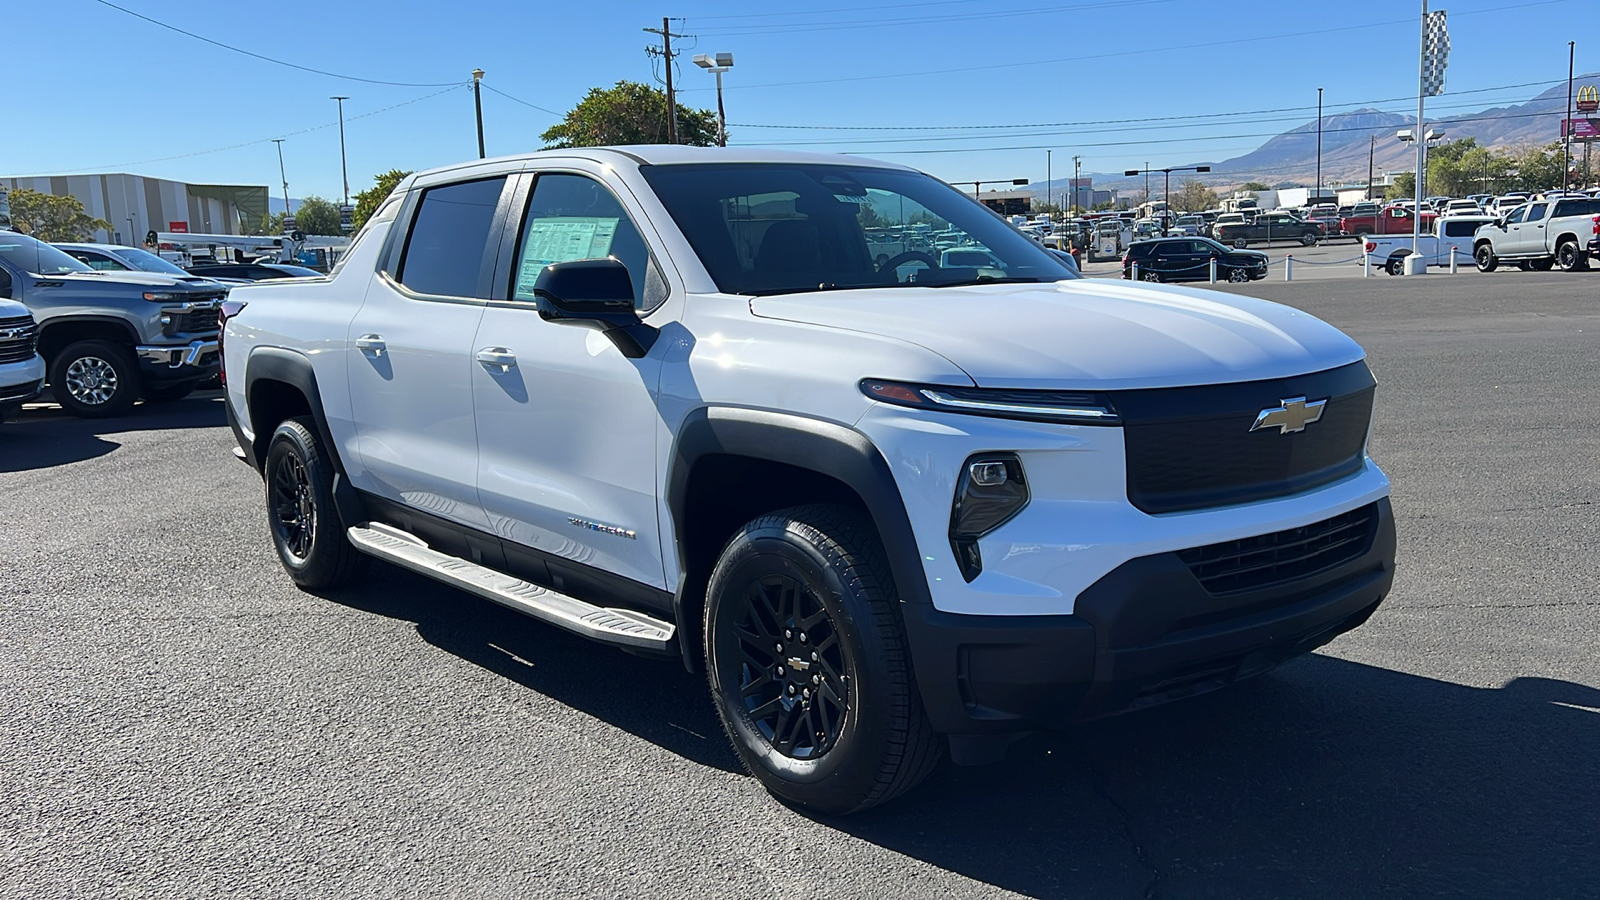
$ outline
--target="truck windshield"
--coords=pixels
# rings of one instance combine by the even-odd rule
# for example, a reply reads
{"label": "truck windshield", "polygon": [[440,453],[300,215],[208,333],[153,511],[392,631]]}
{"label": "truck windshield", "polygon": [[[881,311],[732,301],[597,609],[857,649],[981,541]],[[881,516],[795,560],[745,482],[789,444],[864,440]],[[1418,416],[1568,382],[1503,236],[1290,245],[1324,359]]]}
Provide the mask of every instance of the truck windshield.
{"label": "truck windshield", "polygon": [[[1041,246],[1018,232],[994,213],[949,186],[921,173],[865,166],[761,163],[701,163],[642,167],[641,172],[697,254],[720,291],[741,294],[772,294],[874,287],[940,287],[988,282],[1055,281],[1079,277]],[[946,255],[952,249],[985,252]]]}
{"label": "truck windshield", "polygon": [[91,267],[56,248],[26,235],[10,232],[0,232],[0,255],[15,266],[27,272],[37,275],[53,275],[94,271]]}
{"label": "truck windshield", "polygon": [[123,248],[118,251],[119,257],[134,268],[141,271],[182,276],[188,277],[189,273],[166,259],[142,249],[136,248]]}

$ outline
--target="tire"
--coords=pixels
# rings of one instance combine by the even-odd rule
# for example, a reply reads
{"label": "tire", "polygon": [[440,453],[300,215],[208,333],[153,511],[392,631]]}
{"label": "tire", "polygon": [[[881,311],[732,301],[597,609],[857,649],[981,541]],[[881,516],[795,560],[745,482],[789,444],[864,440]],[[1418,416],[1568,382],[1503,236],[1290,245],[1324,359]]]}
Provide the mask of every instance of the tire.
{"label": "tire", "polygon": [[364,570],[367,559],[350,544],[333,499],[333,468],[308,417],[289,419],[278,426],[269,444],[264,471],[269,530],[282,565],[297,585],[305,589],[334,588],[351,582]]}
{"label": "tire", "polygon": [[158,388],[147,388],[144,392],[144,398],[147,402],[156,403],[166,403],[179,401],[186,398],[196,390],[198,384],[192,381],[180,384],[166,386]]}
{"label": "tire", "polygon": [[1550,271],[1553,267],[1555,263],[1555,259],[1551,257],[1546,257],[1528,261],[1527,266],[1534,271]]}
{"label": "tire", "polygon": [[1229,269],[1227,280],[1231,283],[1246,283],[1252,280],[1249,270],[1241,267],[1234,267]]}
{"label": "tire", "polygon": [[705,610],[705,667],[712,696],[726,733],[745,767],[778,799],[821,813],[844,815],[886,802],[926,779],[941,760],[945,744],[933,731],[922,710],[899,613],[899,598],[875,531],[864,514],[839,506],[803,506],[768,514],[743,526],[726,545],[710,579]]}
{"label": "tire", "polygon": [[1318,238],[1315,234],[1307,233],[1301,236],[1300,241],[1302,245],[1308,247],[1315,246],[1318,242]]}
{"label": "tire", "polygon": [[50,363],[48,375],[56,399],[69,413],[86,418],[103,418],[127,415],[133,408],[142,388],[141,374],[131,354],[123,347],[107,341],[88,340],[70,344],[54,356]]}
{"label": "tire", "polygon": [[1404,266],[1404,256],[1395,256],[1389,258],[1385,264],[1384,269],[1389,276],[1399,276],[1403,274]]}
{"label": "tire", "polygon": [[1582,271],[1588,269],[1588,260],[1586,254],[1575,241],[1565,241],[1557,248],[1556,265],[1564,272]]}
{"label": "tire", "polygon": [[1498,268],[1498,260],[1494,253],[1491,244],[1481,244],[1474,252],[1474,261],[1479,271],[1483,273],[1492,273]]}
{"label": "tire", "polygon": [[1244,238],[1237,238],[1232,242],[1232,246],[1238,249],[1244,249],[1248,247],[1248,240]]}
{"label": "tire", "polygon": [[1163,280],[1161,273],[1157,271],[1143,271],[1140,276],[1140,281],[1151,283],[1161,283]]}

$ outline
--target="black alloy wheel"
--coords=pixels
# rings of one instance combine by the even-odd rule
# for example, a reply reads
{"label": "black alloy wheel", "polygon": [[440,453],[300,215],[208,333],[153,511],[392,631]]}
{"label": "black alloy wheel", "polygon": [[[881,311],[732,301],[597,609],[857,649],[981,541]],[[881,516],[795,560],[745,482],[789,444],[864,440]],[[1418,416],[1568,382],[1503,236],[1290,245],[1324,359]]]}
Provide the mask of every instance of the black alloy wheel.
{"label": "black alloy wheel", "polygon": [[1384,266],[1385,271],[1391,276],[1399,276],[1403,274],[1404,260],[1405,256],[1393,256],[1388,259]]}
{"label": "black alloy wheel", "polygon": [[857,510],[836,506],[802,506],[767,514],[744,525],[726,544],[708,583],[704,621],[705,668],[712,697],[728,737],[744,766],[777,798],[819,812],[843,815],[888,801],[928,777],[942,756],[944,741],[934,734],[921,708],[899,612],[900,602],[871,519]]}
{"label": "black alloy wheel", "polygon": [[1318,243],[1318,238],[1316,234],[1312,233],[1306,233],[1301,236],[1301,241],[1302,245],[1307,247],[1314,246]]}
{"label": "black alloy wheel", "polygon": [[1585,271],[1588,267],[1587,255],[1575,241],[1566,241],[1559,246],[1557,254],[1556,265],[1564,272]]}
{"label": "black alloy wheel", "polygon": [[1161,283],[1164,279],[1160,272],[1152,270],[1146,270],[1141,272],[1140,279],[1142,281],[1152,283]]}
{"label": "black alloy wheel", "polygon": [[286,420],[274,431],[263,470],[270,531],[282,565],[301,588],[331,588],[350,582],[361,573],[367,558],[354,549],[346,537],[345,528],[333,499],[333,468],[308,417]]}
{"label": "black alloy wheel", "polygon": [[1474,253],[1474,261],[1479,271],[1483,273],[1492,273],[1498,268],[1498,260],[1490,244],[1485,243],[1477,247]]}
{"label": "black alloy wheel", "polygon": [[1248,245],[1248,239],[1240,237],[1233,240],[1232,245],[1238,249],[1245,249]]}

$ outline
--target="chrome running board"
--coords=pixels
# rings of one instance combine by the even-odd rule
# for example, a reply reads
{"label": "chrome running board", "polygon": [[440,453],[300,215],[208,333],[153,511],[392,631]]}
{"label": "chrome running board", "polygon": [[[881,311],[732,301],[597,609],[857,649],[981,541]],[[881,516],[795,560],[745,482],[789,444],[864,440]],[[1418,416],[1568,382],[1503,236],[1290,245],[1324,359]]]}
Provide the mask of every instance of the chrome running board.
{"label": "chrome running board", "polygon": [[347,529],[350,542],[362,552],[464,590],[582,636],[610,644],[667,653],[673,652],[674,625],[631,610],[599,607],[463,559],[435,551],[417,536],[381,523],[366,523]]}

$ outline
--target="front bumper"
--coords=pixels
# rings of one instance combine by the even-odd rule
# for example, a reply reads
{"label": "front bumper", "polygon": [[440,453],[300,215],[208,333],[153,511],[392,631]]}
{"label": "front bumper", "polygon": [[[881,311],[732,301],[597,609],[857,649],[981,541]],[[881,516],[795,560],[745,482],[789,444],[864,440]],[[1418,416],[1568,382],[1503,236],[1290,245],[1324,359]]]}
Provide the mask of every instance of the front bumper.
{"label": "front bumper", "polygon": [[193,340],[186,344],[178,345],[142,345],[135,348],[137,358],[146,376],[153,380],[189,380],[208,376],[220,370],[218,342],[215,338]]}
{"label": "front bumper", "polygon": [[14,363],[0,364],[0,405],[11,407],[17,406],[37,396],[42,392],[47,369],[42,358],[36,354],[31,359]]}
{"label": "front bumper", "polygon": [[960,735],[1003,734],[1056,727],[1068,722],[1120,713],[1208,691],[1269,670],[1364,623],[1392,586],[1396,533],[1389,500],[1376,500],[1374,522],[1365,551],[1332,569],[1255,590],[1218,595],[1209,594],[1175,551],[1129,559],[1080,594],[1072,615],[1000,616],[950,614],[922,604],[904,606],[904,619],[924,706],[936,731]]}

